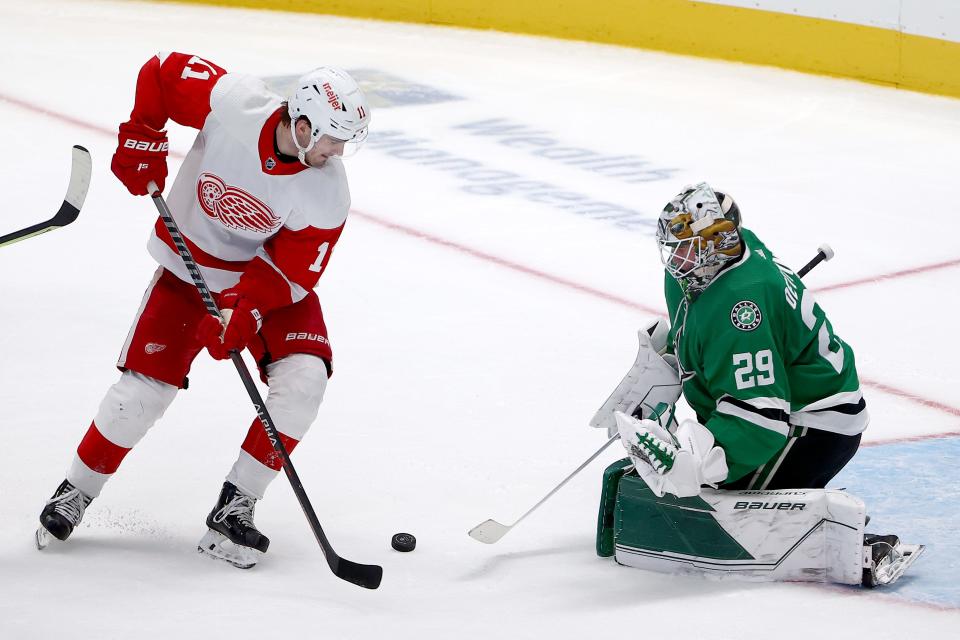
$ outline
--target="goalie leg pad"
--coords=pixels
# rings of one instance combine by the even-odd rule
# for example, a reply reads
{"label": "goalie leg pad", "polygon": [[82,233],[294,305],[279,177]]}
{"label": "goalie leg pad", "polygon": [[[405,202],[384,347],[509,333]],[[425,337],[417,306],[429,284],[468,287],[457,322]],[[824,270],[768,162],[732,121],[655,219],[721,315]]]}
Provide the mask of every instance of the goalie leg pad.
{"label": "goalie leg pad", "polygon": [[615,559],[621,564],[670,574],[691,574],[759,581],[802,581],[862,584],[865,505],[859,498],[837,490],[729,491],[706,489],[698,497],[680,498],[669,495],[658,497],[637,476],[627,475],[621,480],[614,517]]}

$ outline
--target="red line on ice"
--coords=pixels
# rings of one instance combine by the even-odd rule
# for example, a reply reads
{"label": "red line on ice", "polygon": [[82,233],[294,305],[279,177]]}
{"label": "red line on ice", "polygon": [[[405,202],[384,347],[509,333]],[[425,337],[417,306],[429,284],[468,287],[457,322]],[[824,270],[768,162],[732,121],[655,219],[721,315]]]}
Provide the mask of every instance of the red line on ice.
{"label": "red line on ice", "polygon": [[367,221],[394,231],[437,245],[452,249],[479,259],[488,262],[569,288],[607,301],[655,315],[663,315],[663,311],[613,294],[601,291],[579,283],[478,250],[449,240],[354,209],[351,209],[351,215],[359,217]]}
{"label": "red line on ice", "polygon": [[[517,263],[446,239],[357,210],[350,210],[353,215],[384,228],[440,246],[452,249],[490,263],[553,283],[609,302],[655,315],[662,315],[663,311],[655,308]],[[46,116],[111,138],[116,136],[115,130],[80,120],[68,115],[40,107],[33,103],[0,93],[0,100],[33,113]],[[960,266],[960,259],[957,259],[821,287],[814,291],[825,292],[871,283],[891,280],[941,269]],[[863,384],[877,390],[960,418],[960,409],[907,392],[878,382],[862,380]],[[866,443],[865,446],[960,435],[960,431],[911,437]],[[184,155],[170,150],[170,156],[183,159]]]}
{"label": "red line on ice", "polygon": [[815,292],[828,292],[858,286],[864,284],[876,283],[908,276],[926,273],[937,270],[960,266],[960,259],[951,260],[892,272],[824,286],[814,289]]}

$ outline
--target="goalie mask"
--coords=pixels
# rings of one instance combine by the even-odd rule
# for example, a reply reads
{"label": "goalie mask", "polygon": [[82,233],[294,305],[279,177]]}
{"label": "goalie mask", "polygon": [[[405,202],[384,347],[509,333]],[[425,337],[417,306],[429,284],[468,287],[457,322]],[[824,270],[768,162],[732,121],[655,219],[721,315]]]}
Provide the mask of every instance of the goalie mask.
{"label": "goalie mask", "polygon": [[686,188],[666,205],[659,219],[657,236],[662,262],[669,274],[687,287],[695,290],[705,288],[723,266],[741,255],[740,234],[740,211],[732,197],[720,192],[715,192],[706,182]]}

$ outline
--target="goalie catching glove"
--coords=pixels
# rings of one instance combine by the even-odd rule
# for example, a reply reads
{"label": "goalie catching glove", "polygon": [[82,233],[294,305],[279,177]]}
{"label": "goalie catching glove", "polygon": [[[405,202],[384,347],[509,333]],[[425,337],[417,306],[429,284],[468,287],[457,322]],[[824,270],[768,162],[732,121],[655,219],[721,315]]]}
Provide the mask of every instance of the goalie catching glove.
{"label": "goalie catching glove", "polygon": [[621,440],[636,468],[638,474],[656,495],[661,498],[666,492],[679,497],[698,496],[702,485],[715,485],[727,478],[728,471],[724,450],[714,444],[714,436],[707,428],[693,420],[685,420],[678,426],[674,435],[652,420],[640,420],[617,410],[614,415]]}

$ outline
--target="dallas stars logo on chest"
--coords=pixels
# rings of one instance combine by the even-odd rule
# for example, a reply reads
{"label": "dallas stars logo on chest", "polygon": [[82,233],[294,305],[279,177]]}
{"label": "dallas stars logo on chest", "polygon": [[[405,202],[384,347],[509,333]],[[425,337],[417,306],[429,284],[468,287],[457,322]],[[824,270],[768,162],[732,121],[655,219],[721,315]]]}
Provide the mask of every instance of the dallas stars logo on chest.
{"label": "dallas stars logo on chest", "polygon": [[202,173],[197,182],[197,195],[199,203],[206,215],[221,222],[224,226],[238,230],[269,234],[279,228],[282,222],[265,203],[241,188],[227,185],[221,178],[211,173]]}
{"label": "dallas stars logo on chest", "polygon": [[762,321],[762,315],[758,306],[753,301],[745,300],[737,303],[733,306],[730,316],[732,324],[738,329],[742,331],[752,331],[758,327]]}

